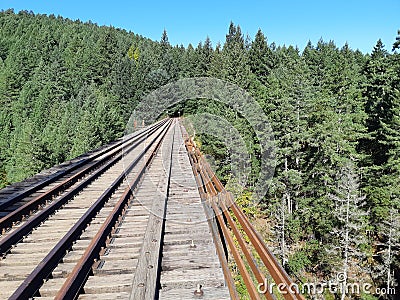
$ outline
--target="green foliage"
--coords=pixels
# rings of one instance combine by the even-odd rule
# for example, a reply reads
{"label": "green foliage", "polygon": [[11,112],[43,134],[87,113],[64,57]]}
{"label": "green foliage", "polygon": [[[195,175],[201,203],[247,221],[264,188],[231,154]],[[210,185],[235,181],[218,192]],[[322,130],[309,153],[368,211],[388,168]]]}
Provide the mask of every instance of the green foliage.
{"label": "green foliage", "polygon": [[307,253],[303,250],[296,252],[292,255],[289,258],[289,260],[287,266],[290,272],[296,274],[300,272],[305,270],[305,268],[309,266],[311,262],[309,258]]}
{"label": "green foliage", "polygon": [[400,99],[399,86],[400,78],[398,72],[398,55],[390,56],[386,51],[380,39],[374,48],[373,52],[364,69],[366,80],[363,93],[366,100],[365,108],[368,115],[367,123],[368,137],[361,141],[361,149],[368,155],[365,163],[368,176],[365,185],[365,190],[368,195],[368,203],[372,211],[372,217],[378,224],[387,218],[389,210],[393,206],[398,210],[400,207],[400,193],[398,188],[399,184],[400,166],[399,156],[400,146],[400,135],[399,137],[400,123],[399,117],[400,111]]}
{"label": "green foliage", "polygon": [[380,297],[376,297],[370,294],[363,294],[365,293],[361,294],[361,299],[364,300],[378,300],[379,298]]}
{"label": "green foliage", "polygon": [[139,48],[134,46],[133,44],[129,49],[127,53],[128,57],[132,60],[138,61],[138,60],[140,56],[140,52]]}
{"label": "green foliage", "polygon": [[260,211],[258,206],[256,206],[251,191],[247,189],[245,189],[238,183],[237,179],[231,176],[225,186],[227,190],[233,194],[235,199],[236,204],[238,205],[245,214],[251,218],[256,218],[260,215]]}
{"label": "green foliage", "polygon": [[246,300],[250,300],[250,297],[247,291],[247,289],[244,281],[242,276],[238,273],[234,276],[235,287],[240,298],[241,299]]}
{"label": "green foliage", "polygon": [[3,166],[3,162],[1,160],[0,163],[0,189],[8,185],[9,184],[6,171],[5,170]]}
{"label": "green foliage", "polygon": [[[222,116],[239,132],[251,157],[251,170],[246,186],[239,186],[231,174],[231,158],[227,146],[210,133],[198,133],[196,138],[205,153],[213,156],[217,174],[235,192],[240,206],[250,215],[264,215],[268,220],[275,243],[274,247],[291,272],[329,277],[340,260],[331,256],[326,247],[332,244],[331,233],[344,226],[334,213],[337,204],[331,195],[340,195],[343,169],[351,161],[355,177],[360,178],[360,187],[353,192],[367,201],[359,210],[370,215],[362,220],[369,233],[370,245],[362,245],[360,250],[366,254],[371,265],[383,264],[377,258],[378,246],[388,241],[388,215],[399,215],[400,204],[400,55],[395,51],[390,55],[379,40],[369,56],[353,50],[346,43],[340,50],[334,43],[320,40],[315,47],[310,42],[303,51],[291,46],[282,47],[267,43],[267,38],[260,29],[252,41],[244,37],[240,27],[231,23],[224,43],[213,47],[209,38],[195,47],[171,46],[165,29],[159,43],[120,29],[30,13],[25,11],[16,14],[11,10],[0,12],[0,187],[25,178],[43,169],[76,156],[121,136],[129,116],[144,94],[182,77],[211,76],[231,82],[247,90],[258,102],[270,120],[276,143],[276,171],[267,194],[258,206],[252,205],[252,190],[260,167],[259,150],[255,136],[247,121],[232,108],[211,99],[191,99],[168,110],[170,115],[206,113]],[[398,273],[399,249],[394,247],[393,256],[384,265]],[[398,48],[398,40],[394,45],[394,50]],[[394,245],[399,241],[390,241]]]}
{"label": "green foliage", "polygon": [[60,163],[120,137],[123,133],[125,125],[142,94],[163,84],[176,77],[177,70],[168,69],[164,66],[163,57],[171,56],[172,50],[165,33],[161,43],[154,42],[129,32],[111,27],[100,27],[95,24],[37,15],[23,11],[17,14],[11,10],[0,13],[0,149],[0,186],[21,180],[55,164]]}

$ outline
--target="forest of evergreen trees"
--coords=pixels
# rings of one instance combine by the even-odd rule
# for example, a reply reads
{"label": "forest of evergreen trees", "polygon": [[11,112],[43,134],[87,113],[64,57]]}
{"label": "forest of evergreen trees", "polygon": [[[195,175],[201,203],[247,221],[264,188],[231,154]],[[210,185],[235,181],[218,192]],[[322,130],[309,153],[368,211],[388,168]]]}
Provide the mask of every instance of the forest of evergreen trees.
{"label": "forest of evergreen trees", "polygon": [[[329,280],[339,272],[347,273],[349,280],[362,280],[381,287],[391,286],[399,278],[400,218],[400,54],[396,53],[400,40],[394,42],[392,51],[387,51],[380,40],[371,49],[371,55],[352,50],[348,44],[340,48],[332,41],[319,41],[316,46],[310,42],[303,50],[290,46],[279,46],[268,42],[261,30],[252,38],[244,36],[239,27],[231,23],[224,44],[213,46],[208,38],[196,46],[171,46],[165,30],[159,43],[125,30],[51,16],[8,10],[0,12],[0,187],[24,179],[44,169],[67,160],[121,136],[130,114],[143,95],[165,84],[181,78],[208,76],[226,80],[247,90],[258,102],[270,120],[277,145],[277,167],[271,186],[260,207],[260,213],[268,222],[269,228],[264,235],[289,273],[299,279],[314,278]],[[197,110],[223,114],[240,131],[245,123],[228,111],[218,112],[218,106],[207,107],[207,101],[189,101],[180,111],[185,112]],[[218,151],[213,141],[202,139],[204,151]],[[224,178],[224,153],[215,153],[221,157],[219,174]]]}

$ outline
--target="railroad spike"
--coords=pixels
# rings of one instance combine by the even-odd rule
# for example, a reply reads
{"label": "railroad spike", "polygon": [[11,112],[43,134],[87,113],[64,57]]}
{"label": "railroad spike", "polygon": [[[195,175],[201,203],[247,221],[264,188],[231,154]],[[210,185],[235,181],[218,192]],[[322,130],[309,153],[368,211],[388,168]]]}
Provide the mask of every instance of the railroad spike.
{"label": "railroad spike", "polygon": [[204,293],[202,289],[202,285],[201,284],[197,284],[197,287],[193,294],[197,297],[201,297],[205,294]]}

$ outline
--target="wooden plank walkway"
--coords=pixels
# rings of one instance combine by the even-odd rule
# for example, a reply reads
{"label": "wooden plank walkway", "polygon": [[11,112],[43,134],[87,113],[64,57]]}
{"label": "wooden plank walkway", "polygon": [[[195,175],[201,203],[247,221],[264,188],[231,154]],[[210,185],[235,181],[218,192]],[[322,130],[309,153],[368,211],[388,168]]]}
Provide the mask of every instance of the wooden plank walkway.
{"label": "wooden plank walkway", "polygon": [[174,151],[172,157],[172,170],[170,188],[170,193],[167,205],[164,240],[161,265],[161,282],[160,299],[190,299],[195,298],[194,293],[199,283],[202,287],[203,295],[200,299],[230,299],[228,290],[224,283],[224,278],[201,200],[179,126],[175,126],[178,133],[175,139]]}

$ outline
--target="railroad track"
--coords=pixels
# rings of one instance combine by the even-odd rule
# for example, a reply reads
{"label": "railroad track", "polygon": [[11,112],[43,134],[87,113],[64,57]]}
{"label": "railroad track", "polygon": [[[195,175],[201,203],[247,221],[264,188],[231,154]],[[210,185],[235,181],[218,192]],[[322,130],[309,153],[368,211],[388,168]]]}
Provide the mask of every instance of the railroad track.
{"label": "railroad track", "polygon": [[[175,120],[164,120],[118,144],[114,144],[78,167],[73,167],[58,178],[33,189],[25,201],[17,200],[10,205],[20,204],[0,220],[3,231],[0,240],[0,299],[7,299],[100,299],[151,299],[160,297],[164,299],[176,299],[176,291],[193,297],[194,286],[200,283],[204,287],[202,292],[214,299],[216,294],[221,299],[229,299],[229,294],[224,284],[224,278],[207,224],[200,219],[205,216],[183,142],[180,129]],[[185,213],[191,210],[195,213],[189,219]]]}
{"label": "railroad track", "polygon": [[[175,299],[239,299],[229,265],[233,263],[239,271],[245,284],[250,299],[276,299],[275,292],[281,293],[286,300],[304,299],[300,292],[292,289],[294,283],[267,247],[260,236],[215,175],[199,150],[191,142],[186,132],[176,119],[165,119],[126,138],[115,142],[69,164],[45,178],[21,188],[18,192],[0,200],[0,295],[0,299]],[[272,280],[279,289],[260,291],[257,287],[265,288],[265,283]]]}
{"label": "railroad track", "polygon": [[[34,206],[38,204],[40,205],[49,200],[53,197],[61,193],[70,186],[94,171],[95,169],[114,158],[125,147],[142,140],[146,136],[161,126],[167,120],[164,120],[148,128],[139,131],[125,138],[110,144],[84,157],[80,157],[65,164],[58,170],[37,181],[29,180],[26,181],[27,187],[21,189],[21,184],[17,184],[15,188],[7,188],[1,191],[0,196],[0,233],[12,224],[6,224],[2,218],[7,215],[10,221],[10,213],[20,208],[35,199],[35,204],[28,206],[26,211],[35,209]],[[23,214],[17,211],[18,216]],[[12,222],[18,221],[13,218]]]}

